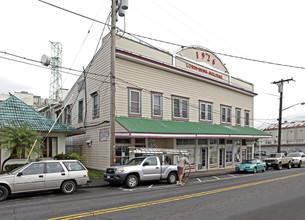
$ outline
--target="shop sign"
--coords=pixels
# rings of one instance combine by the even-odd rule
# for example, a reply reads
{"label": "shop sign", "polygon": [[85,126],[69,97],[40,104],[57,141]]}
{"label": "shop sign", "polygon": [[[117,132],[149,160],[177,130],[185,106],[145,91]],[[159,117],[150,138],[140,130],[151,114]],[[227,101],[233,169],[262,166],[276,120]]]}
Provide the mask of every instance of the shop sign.
{"label": "shop sign", "polygon": [[187,68],[197,71],[201,73],[203,73],[216,77],[220,79],[224,78],[223,77],[222,75],[208,70],[204,68],[193,65],[192,64],[186,63],[186,68]]}
{"label": "shop sign", "polygon": [[109,138],[109,128],[104,128],[106,129],[100,129],[99,132],[99,140],[100,142],[107,141]]}

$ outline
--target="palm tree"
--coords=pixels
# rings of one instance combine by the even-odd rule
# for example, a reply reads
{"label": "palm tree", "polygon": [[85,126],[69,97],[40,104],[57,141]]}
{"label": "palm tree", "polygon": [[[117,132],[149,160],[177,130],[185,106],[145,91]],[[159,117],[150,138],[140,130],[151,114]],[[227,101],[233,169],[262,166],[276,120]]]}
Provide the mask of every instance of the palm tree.
{"label": "palm tree", "polygon": [[26,152],[29,154],[34,143],[37,138],[37,143],[32,151],[38,153],[39,155],[43,155],[42,154],[40,147],[43,143],[42,138],[38,132],[29,129],[28,125],[25,124],[20,126],[16,125],[11,125],[13,126],[6,127],[1,131],[0,132],[0,149],[6,149],[9,153],[10,156],[3,161],[1,171],[3,171],[5,163],[9,160],[12,159],[21,158],[22,154]]}

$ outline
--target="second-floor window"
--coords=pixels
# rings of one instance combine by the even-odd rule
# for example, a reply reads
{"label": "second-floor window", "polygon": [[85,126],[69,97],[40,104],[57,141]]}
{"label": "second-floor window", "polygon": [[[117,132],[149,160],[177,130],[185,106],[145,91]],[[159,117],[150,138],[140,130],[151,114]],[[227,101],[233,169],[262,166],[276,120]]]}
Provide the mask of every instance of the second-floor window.
{"label": "second-floor window", "polygon": [[200,101],[200,121],[206,121],[211,122],[213,119],[212,110],[213,112],[212,107],[212,103]]}
{"label": "second-floor window", "polygon": [[221,123],[230,124],[232,123],[231,116],[232,118],[231,113],[232,115],[231,107],[229,106],[221,106]]}
{"label": "second-floor window", "polygon": [[131,115],[141,115],[141,90],[133,89],[129,89],[129,107],[128,105],[129,112],[127,112]]}
{"label": "second-floor window", "polygon": [[100,105],[100,101],[99,96],[97,92],[96,92],[91,95],[92,97],[93,102],[92,111],[92,118],[96,118],[99,117]]}
{"label": "second-floor window", "polygon": [[250,111],[246,110],[245,111],[245,126],[250,126]]}
{"label": "second-floor window", "polygon": [[152,93],[152,117],[162,117],[162,94],[160,93]]}
{"label": "second-floor window", "polygon": [[235,118],[236,116],[236,125],[239,125],[237,126],[241,125],[241,109],[237,108],[236,109],[235,115],[236,113]]}
{"label": "second-floor window", "polygon": [[55,112],[56,118],[58,123],[62,123],[62,119],[61,110],[59,110]]}
{"label": "second-floor window", "polygon": [[80,100],[78,104],[78,122],[83,122],[83,100]]}
{"label": "second-floor window", "polygon": [[173,118],[176,119],[188,119],[188,104],[189,100],[187,98],[177,97],[172,97],[172,104]]}
{"label": "second-floor window", "polygon": [[71,106],[69,105],[67,105],[64,111],[64,116],[65,114],[64,120],[65,118],[65,124],[70,125],[71,123]]}

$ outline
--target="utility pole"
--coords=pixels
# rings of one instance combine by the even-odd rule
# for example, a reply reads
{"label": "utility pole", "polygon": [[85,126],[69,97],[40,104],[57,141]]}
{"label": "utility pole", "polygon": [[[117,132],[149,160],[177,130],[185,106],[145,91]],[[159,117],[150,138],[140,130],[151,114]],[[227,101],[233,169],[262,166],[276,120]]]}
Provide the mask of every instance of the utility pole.
{"label": "utility pole", "polygon": [[283,91],[283,86],[284,82],[294,81],[292,77],[291,79],[287,79],[285,80],[281,79],[280,81],[275,81],[271,83],[273,84],[277,84],[278,86],[278,90],[280,94],[280,103],[279,110],[278,127],[278,141],[277,152],[280,153],[281,149],[281,133],[282,117],[282,107]]}
{"label": "utility pole", "polygon": [[115,68],[116,48],[116,36],[117,28],[116,30],[117,13],[119,10],[119,16],[125,16],[125,12],[128,8],[128,0],[112,0],[111,19],[111,60],[110,81],[110,97],[111,101],[110,102],[110,165],[113,166],[115,165]]}

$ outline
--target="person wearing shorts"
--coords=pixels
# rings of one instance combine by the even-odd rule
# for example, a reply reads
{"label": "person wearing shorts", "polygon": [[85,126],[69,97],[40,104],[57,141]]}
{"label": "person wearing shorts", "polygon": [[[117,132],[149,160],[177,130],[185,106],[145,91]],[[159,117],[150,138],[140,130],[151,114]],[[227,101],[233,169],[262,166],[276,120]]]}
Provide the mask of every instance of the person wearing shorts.
{"label": "person wearing shorts", "polygon": [[188,159],[185,155],[183,157],[179,158],[179,161],[177,166],[178,172],[178,176],[179,180],[178,185],[183,186],[184,184],[182,183],[182,179],[184,172],[185,165],[188,164],[190,169],[191,167],[190,163]]}

